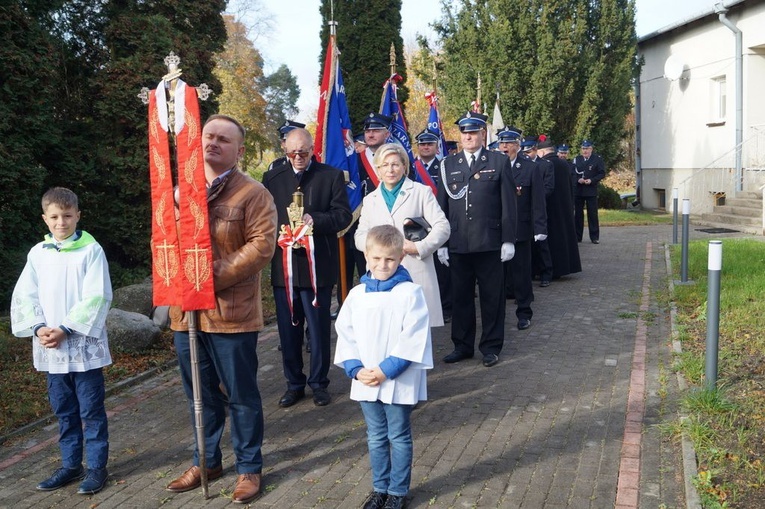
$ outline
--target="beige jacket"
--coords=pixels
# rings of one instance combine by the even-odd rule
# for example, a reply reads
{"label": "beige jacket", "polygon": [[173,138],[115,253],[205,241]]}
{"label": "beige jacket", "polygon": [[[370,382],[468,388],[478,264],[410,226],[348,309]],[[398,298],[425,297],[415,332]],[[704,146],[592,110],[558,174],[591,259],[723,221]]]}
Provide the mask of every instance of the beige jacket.
{"label": "beige jacket", "polygon": [[[198,330],[211,333],[235,333],[256,331],[264,328],[260,280],[262,269],[269,263],[274,253],[277,234],[277,214],[271,194],[259,182],[235,169],[208,198],[211,239],[213,250],[214,283],[216,298],[216,308],[211,310],[199,310],[198,315]],[[186,317],[179,307],[175,306],[170,308],[171,328],[177,331],[189,330]]]}

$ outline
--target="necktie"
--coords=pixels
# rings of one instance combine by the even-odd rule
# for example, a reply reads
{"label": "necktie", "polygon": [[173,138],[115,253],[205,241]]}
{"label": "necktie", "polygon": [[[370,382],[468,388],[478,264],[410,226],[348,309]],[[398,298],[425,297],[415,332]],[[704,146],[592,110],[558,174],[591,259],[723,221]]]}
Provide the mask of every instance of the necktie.
{"label": "necktie", "polygon": [[469,170],[470,168],[471,172],[474,167],[475,161],[475,156],[476,155],[472,154],[471,155],[469,166]]}

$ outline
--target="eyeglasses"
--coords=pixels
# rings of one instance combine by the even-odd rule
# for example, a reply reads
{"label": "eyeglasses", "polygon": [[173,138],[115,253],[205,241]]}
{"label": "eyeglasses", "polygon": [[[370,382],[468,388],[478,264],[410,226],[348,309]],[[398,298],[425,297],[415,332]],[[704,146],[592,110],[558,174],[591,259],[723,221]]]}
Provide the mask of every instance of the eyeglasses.
{"label": "eyeglasses", "polygon": [[379,166],[380,169],[384,171],[388,169],[389,168],[394,170],[398,170],[402,168],[403,166],[402,164],[398,163],[384,163]]}
{"label": "eyeglasses", "polygon": [[294,151],[292,152],[288,152],[287,151],[286,156],[291,159],[294,159],[298,157],[303,158],[307,158],[312,153],[309,151]]}

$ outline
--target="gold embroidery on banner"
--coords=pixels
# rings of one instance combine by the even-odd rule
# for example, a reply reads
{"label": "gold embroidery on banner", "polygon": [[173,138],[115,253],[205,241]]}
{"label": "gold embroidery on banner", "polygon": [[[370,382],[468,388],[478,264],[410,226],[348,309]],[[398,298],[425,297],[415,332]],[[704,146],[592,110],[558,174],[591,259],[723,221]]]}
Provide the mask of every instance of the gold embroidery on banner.
{"label": "gold embroidery on banner", "polygon": [[194,149],[185,164],[184,172],[184,176],[186,180],[191,186],[195,193],[199,192],[194,178],[197,165],[197,160],[198,156],[197,154],[198,150]]}
{"label": "gold embroidery on banner", "polygon": [[207,249],[201,248],[196,243],[193,249],[186,249],[186,258],[184,264],[184,272],[187,279],[194,287],[197,292],[201,290],[203,283],[208,280],[211,274],[211,268],[206,255]]}
{"label": "gold embroidery on banner", "polygon": [[167,243],[167,240],[163,240],[162,244],[156,246],[156,252],[155,265],[157,274],[160,276],[162,282],[166,287],[170,287],[173,279],[176,275],[178,273],[179,265],[175,249],[175,245]]}
{"label": "gold embroidery on banner", "polygon": [[159,200],[156,205],[155,214],[155,220],[157,225],[160,229],[163,235],[167,235],[164,222],[164,212],[166,207],[167,193],[168,192],[164,192]]}
{"label": "gold embroidery on banner", "polygon": [[155,166],[157,170],[158,182],[161,183],[165,178],[167,173],[167,169],[163,160],[161,156],[156,147],[152,147],[152,156],[154,160]]}
{"label": "gold embroidery on banner", "polygon": [[159,134],[158,129],[159,121],[158,112],[155,108],[152,112],[151,118],[149,123],[150,131],[151,136],[154,138],[155,142],[159,143]]}
{"label": "gold embroidery on banner", "polygon": [[186,126],[188,127],[188,133],[187,144],[190,148],[198,134],[199,126],[194,117],[186,109],[185,111],[184,118]]}
{"label": "gold embroidery on banner", "polygon": [[189,199],[189,210],[191,214],[194,219],[194,224],[195,228],[193,238],[197,238],[199,234],[205,226],[205,218],[204,213],[200,206],[192,199]]}

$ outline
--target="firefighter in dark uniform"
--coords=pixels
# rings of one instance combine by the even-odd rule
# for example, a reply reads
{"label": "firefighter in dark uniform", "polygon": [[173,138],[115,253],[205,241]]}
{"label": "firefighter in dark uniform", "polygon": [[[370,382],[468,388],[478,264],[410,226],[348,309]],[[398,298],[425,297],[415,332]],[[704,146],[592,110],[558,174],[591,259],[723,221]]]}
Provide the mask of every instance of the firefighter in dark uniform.
{"label": "firefighter in dark uniform", "polygon": [[[418,134],[415,138],[418,148],[418,155],[417,159],[426,169],[438,188],[441,178],[440,174],[441,166],[441,162],[437,155],[438,150],[439,134],[426,128]],[[444,321],[449,323],[452,314],[450,269],[447,265],[442,264],[438,258],[434,256],[434,264],[438,282]]]}
{"label": "firefighter in dark uniform", "polygon": [[[554,168],[552,163],[543,159],[538,156],[538,146],[540,142],[550,145],[546,135],[540,135],[538,138],[534,137],[522,140],[521,145],[524,154],[532,161],[537,164],[537,168],[542,174],[545,199],[550,200],[555,187],[555,181]],[[553,273],[553,267],[551,251],[547,240],[542,240],[534,243],[532,249],[532,277],[539,276],[540,282],[540,287],[546,287],[551,284]]]}
{"label": "firefighter in dark uniform", "polygon": [[580,243],[583,237],[584,217],[584,209],[586,205],[589,236],[592,243],[599,244],[599,227],[597,197],[598,191],[598,184],[605,176],[605,166],[601,157],[593,152],[593,143],[589,140],[584,140],[581,145],[581,153],[574,160],[574,180],[576,184],[575,197],[575,223],[577,238]]}
{"label": "firefighter in dark uniform", "polygon": [[496,276],[503,273],[503,263],[514,256],[516,235],[516,188],[509,159],[503,154],[484,149],[487,116],[469,111],[457,121],[461,134],[462,151],[447,157],[441,163],[441,181],[438,187],[438,201],[450,222],[452,233],[447,246],[438,250],[439,260],[451,267],[452,287],[452,323],[451,336],[455,350],[444,358],[444,362],[454,363],[474,356],[476,330],[475,287],[477,281],[479,291],[482,331],[478,347],[483,356],[483,365],[489,367],[497,364],[504,341],[505,300],[504,291],[504,278]]}
{"label": "firefighter in dark uniform", "polygon": [[519,154],[521,133],[520,129],[510,126],[497,133],[499,148],[510,160],[515,183],[517,208],[517,220],[515,250],[515,255],[511,261],[505,263],[505,286],[506,296],[512,294],[516,301],[517,328],[522,331],[530,327],[533,314],[531,303],[534,299],[532,283],[532,245],[536,242],[541,242],[547,239],[547,220],[544,181],[542,173],[534,162],[522,153]]}
{"label": "firefighter in dark uniform", "polygon": [[[283,153],[286,152],[285,145],[286,135],[291,131],[297,128],[305,128],[305,124],[288,120],[286,120],[285,123],[278,128],[278,133],[279,133],[281,149]],[[289,161],[285,154],[270,163],[267,169],[269,171],[276,167],[288,164]]]}

